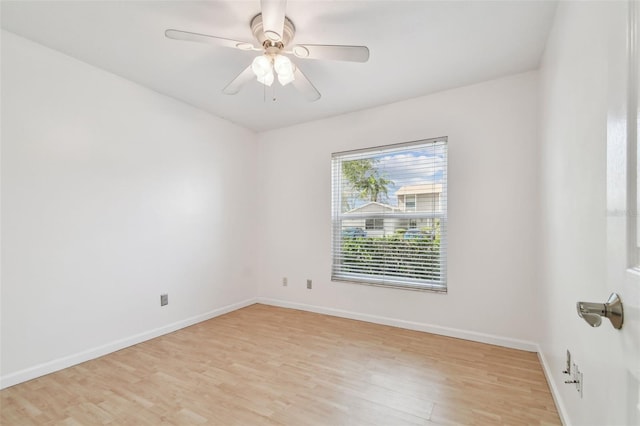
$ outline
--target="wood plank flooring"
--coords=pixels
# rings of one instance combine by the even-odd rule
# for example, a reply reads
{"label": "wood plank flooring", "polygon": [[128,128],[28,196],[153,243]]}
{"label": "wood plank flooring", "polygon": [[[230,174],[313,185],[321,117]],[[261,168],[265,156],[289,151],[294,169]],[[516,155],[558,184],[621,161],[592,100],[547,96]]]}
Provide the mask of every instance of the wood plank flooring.
{"label": "wood plank flooring", "polygon": [[228,425],[560,425],[560,421],[536,354],[391,327],[257,304],[82,364],[0,391],[1,425],[100,425],[216,424]]}

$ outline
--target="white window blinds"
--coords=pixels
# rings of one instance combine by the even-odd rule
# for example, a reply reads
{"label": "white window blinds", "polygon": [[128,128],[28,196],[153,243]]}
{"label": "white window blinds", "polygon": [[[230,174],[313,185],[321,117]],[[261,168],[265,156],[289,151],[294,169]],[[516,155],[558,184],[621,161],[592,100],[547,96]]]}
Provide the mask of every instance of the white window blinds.
{"label": "white window blinds", "polygon": [[332,259],[332,280],[446,292],[447,216],[447,138],[433,139],[363,150],[336,153],[332,154]]}

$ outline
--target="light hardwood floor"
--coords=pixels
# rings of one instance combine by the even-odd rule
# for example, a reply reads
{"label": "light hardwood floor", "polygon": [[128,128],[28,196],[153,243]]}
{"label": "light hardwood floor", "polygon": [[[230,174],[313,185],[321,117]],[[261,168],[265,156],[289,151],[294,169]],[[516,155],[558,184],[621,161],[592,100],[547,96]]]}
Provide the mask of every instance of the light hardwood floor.
{"label": "light hardwood floor", "polygon": [[70,425],[112,424],[119,425],[198,424],[247,425],[558,425],[560,421],[536,354],[407,330],[299,311],[262,305],[254,305],[114,353],[1,391],[1,425],[61,424]]}

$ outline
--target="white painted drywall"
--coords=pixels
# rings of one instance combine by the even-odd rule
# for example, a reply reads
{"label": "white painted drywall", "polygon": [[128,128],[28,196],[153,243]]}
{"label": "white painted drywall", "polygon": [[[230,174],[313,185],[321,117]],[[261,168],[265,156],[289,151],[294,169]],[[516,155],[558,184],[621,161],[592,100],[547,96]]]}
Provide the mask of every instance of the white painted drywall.
{"label": "white painted drywall", "polygon": [[[497,336],[507,345],[516,341],[536,342],[538,231],[537,152],[538,125],[537,72],[530,72],[332,118],[259,134],[260,177],[264,185],[262,211],[259,216],[263,247],[260,268],[260,298],[288,305],[303,304],[322,311],[339,310],[373,319],[377,317]],[[341,151],[436,137],[449,137],[449,225],[448,294],[409,291],[331,281],[331,153]],[[313,290],[306,290],[306,278],[313,279]],[[288,287],[282,287],[282,277],[288,277]]]}
{"label": "white painted drywall", "polygon": [[[540,346],[567,423],[577,425],[629,425],[628,409],[637,405],[637,388],[634,402],[619,340],[620,333],[605,319],[599,328],[592,328],[576,315],[575,304],[578,300],[604,302],[613,288],[609,288],[606,279],[607,240],[606,227],[606,156],[609,67],[622,66],[610,61],[609,39],[615,30],[624,32],[626,20],[620,13],[626,2],[560,2],[541,67],[541,155],[540,160],[541,196],[541,279],[539,289],[543,301],[538,323],[543,329]],[[566,349],[571,351],[574,361],[583,373],[583,396],[582,400],[574,387],[563,383],[569,378],[563,374]],[[624,36],[618,45],[624,50]]]}
{"label": "white painted drywall", "polygon": [[[253,258],[256,254],[251,243],[254,233],[256,134],[64,55],[3,31],[2,38],[2,321],[1,375],[24,380],[20,373],[47,363],[56,368],[56,361],[139,335],[197,317],[255,296]],[[169,293],[169,306],[160,308],[160,293]]]}

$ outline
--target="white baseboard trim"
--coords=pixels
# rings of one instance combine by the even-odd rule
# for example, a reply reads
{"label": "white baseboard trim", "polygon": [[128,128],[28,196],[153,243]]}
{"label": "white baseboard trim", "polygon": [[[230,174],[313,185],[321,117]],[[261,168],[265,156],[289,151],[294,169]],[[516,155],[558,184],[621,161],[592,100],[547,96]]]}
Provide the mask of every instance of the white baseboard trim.
{"label": "white baseboard trim", "polygon": [[542,350],[538,344],[537,346],[537,353],[545,376],[558,412],[561,421],[564,426],[571,426],[566,408],[563,402],[558,389],[554,380],[553,379],[552,371],[546,359]]}
{"label": "white baseboard trim", "polygon": [[487,334],[440,326],[397,319],[324,307],[291,302],[275,299],[260,297],[256,299],[257,303],[312,312],[373,323],[435,334],[467,340],[533,352],[537,352],[538,348],[537,344],[527,341]]}
{"label": "white baseboard trim", "polygon": [[256,299],[252,298],[243,301],[218,308],[203,314],[198,315],[182,320],[151,330],[80,352],[50,361],[0,377],[0,389],[2,389],[76,365],[143,342],[175,331],[224,314],[231,312],[256,303]]}

